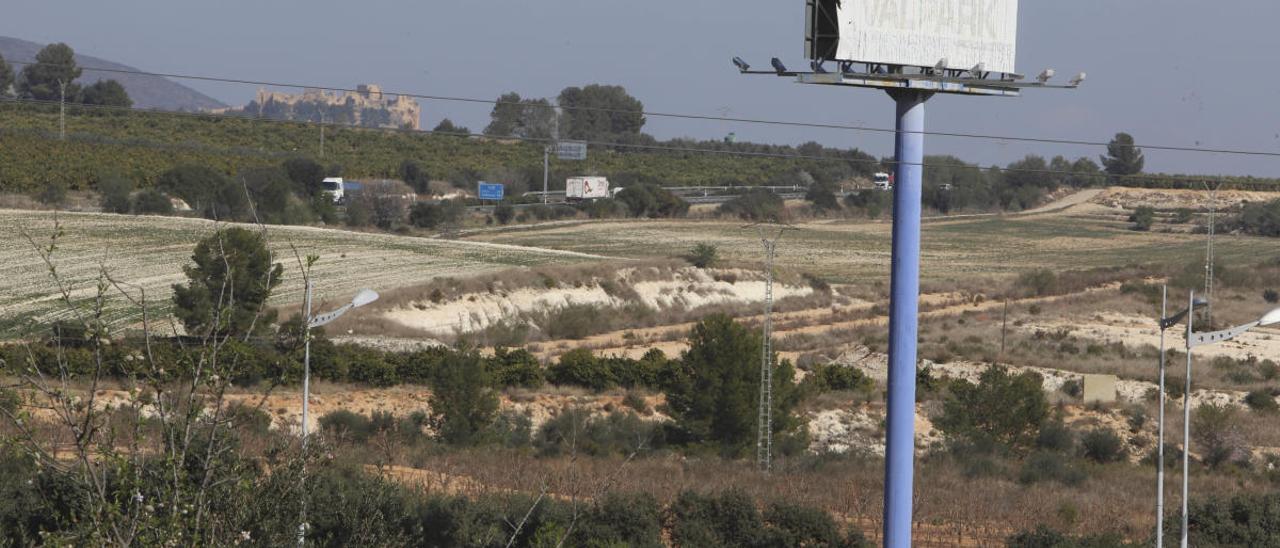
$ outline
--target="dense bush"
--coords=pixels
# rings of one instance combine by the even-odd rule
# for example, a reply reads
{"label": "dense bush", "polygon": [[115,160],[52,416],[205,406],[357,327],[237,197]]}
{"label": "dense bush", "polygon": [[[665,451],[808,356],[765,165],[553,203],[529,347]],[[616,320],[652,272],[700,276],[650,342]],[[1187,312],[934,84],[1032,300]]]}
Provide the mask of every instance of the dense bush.
{"label": "dense bush", "polygon": [[707,268],[713,265],[717,261],[718,250],[717,246],[703,242],[700,242],[692,248],[687,257],[688,262],[692,265],[698,268]]}
{"label": "dense bush", "polygon": [[1133,229],[1139,231],[1149,231],[1153,224],[1155,219],[1155,211],[1153,207],[1149,206],[1138,206],[1128,219],[1133,223]]}
{"label": "dense bush", "polygon": [[762,516],[753,500],[740,491],[727,491],[718,495],[704,495],[689,491],[681,493],[668,509],[667,520],[673,544],[679,547],[794,547],[815,546],[861,548],[873,546],[854,528],[850,528],[846,536],[842,536],[839,528],[828,514],[809,508],[783,503],[770,504]]}
{"label": "dense bush", "polygon": [[1087,478],[1086,474],[1074,464],[1068,456],[1057,452],[1037,451],[1026,458],[1018,474],[1018,482],[1025,484],[1031,484],[1049,481],[1055,481],[1070,487],[1080,486]]}
{"label": "dense bush", "polygon": [[982,373],[978,385],[962,380],[951,383],[950,394],[944,403],[942,415],[935,421],[938,427],[951,438],[982,442],[989,441],[1019,451],[1029,449],[1038,437],[1041,426],[1049,419],[1049,406],[1042,388],[1042,379],[1037,373],[1025,372],[1015,375],[1003,366],[992,365]]}
{"label": "dense bush", "polygon": [[542,386],[545,380],[544,372],[540,363],[533,354],[523,348],[512,350],[498,346],[494,352],[493,356],[485,359],[486,367],[490,372],[496,386],[534,388]]}
{"label": "dense bush", "polygon": [[868,189],[848,194],[845,198],[845,205],[850,208],[863,210],[869,218],[874,219],[879,218],[885,210],[890,209],[892,205],[892,193],[873,189]]}
{"label": "dense bush", "polygon": [[264,234],[236,227],[220,230],[200,241],[193,252],[191,265],[183,266],[188,281],[186,285],[173,284],[174,314],[183,324],[188,334],[199,336],[208,334],[233,335],[266,330],[274,321],[277,313],[264,307],[272,291],[282,281],[283,265],[271,262],[271,254],[267,248]]}
{"label": "dense bush", "polygon": [[1011,536],[1005,545],[1009,548],[1122,548],[1144,546],[1139,543],[1130,543],[1124,540],[1122,536],[1112,533],[1097,534],[1075,537],[1064,534],[1045,526],[1041,526],[1032,531],[1024,531]]}
{"label": "dense bush", "polygon": [[1246,395],[1245,400],[1246,405],[1252,410],[1263,413],[1273,413],[1280,411],[1280,407],[1275,400],[1275,395],[1271,389],[1262,388],[1251,391]]}
{"label": "dense bush", "polygon": [[478,354],[472,352],[458,355],[453,359],[443,360],[436,369],[432,377],[431,414],[431,424],[442,440],[448,443],[465,445],[477,443],[495,419],[499,404],[497,394],[493,391],[491,377]]}
{"label": "dense bush", "polygon": [[[1280,546],[1280,493],[1239,495],[1228,499],[1214,498],[1203,500],[1192,499],[1188,514],[1189,544],[1193,546]],[[1179,515],[1170,515],[1164,523],[1167,538],[1176,538],[1180,531]]]}
{"label": "dense bush", "polygon": [[134,185],[132,181],[118,174],[109,174],[98,180],[97,189],[100,196],[100,206],[104,212],[123,214],[129,213],[132,209],[130,197]]}
{"label": "dense bush", "polygon": [[1246,203],[1241,212],[1231,223],[1232,227],[1249,234],[1264,236],[1280,236],[1280,200],[1273,200],[1265,203]]}
{"label": "dense bush", "polygon": [[1084,434],[1081,438],[1081,449],[1085,457],[1098,463],[1105,463],[1118,462],[1126,457],[1126,452],[1123,440],[1111,430],[1106,428],[1097,428]]}
{"label": "dense bush", "polygon": [[869,395],[875,388],[875,381],[866,375],[858,368],[834,364],[818,364],[811,370],[802,383],[802,387],[815,393],[821,393],[831,391],[851,391]]}
{"label": "dense bush", "polygon": [[146,214],[167,215],[172,214],[174,210],[172,201],[162,192],[156,189],[153,188],[140,191],[134,198],[132,206],[133,212],[137,214]]}
{"label": "dense bush", "polygon": [[[736,454],[745,450],[755,439],[757,430],[755,421],[761,377],[759,367],[762,343],[759,333],[749,330],[726,315],[716,313],[696,324],[690,337],[690,345],[663,383],[670,412],[685,443],[712,443],[725,453]],[[772,430],[780,439],[790,435],[802,436],[800,418],[793,413],[801,394],[794,382],[794,369],[788,361],[775,362],[773,374],[773,419]]]}
{"label": "dense bush", "polygon": [[1204,464],[1214,468],[1230,463],[1238,463],[1247,461],[1249,453],[1245,438],[1235,418],[1236,411],[1234,407],[1227,405],[1204,404],[1193,410],[1191,428],[1195,445],[1189,451],[1201,453]]}
{"label": "dense bush", "polygon": [[685,201],[659,185],[651,183],[637,183],[628,185],[616,194],[615,199],[626,207],[629,214],[634,217],[662,218],[679,217],[685,215],[689,208],[689,204]]}
{"label": "dense bush", "polygon": [[718,209],[719,214],[736,216],[744,220],[760,222],[780,222],[786,219],[787,215],[784,201],[771,191],[764,189],[751,189],[745,193],[721,204]]}
{"label": "dense bush", "polygon": [[615,411],[606,415],[594,416],[588,410],[579,408],[566,408],[553,418],[544,423],[535,437],[534,444],[542,455],[560,455],[575,451],[592,456],[643,454],[666,446],[661,425],[640,419],[635,413]]}

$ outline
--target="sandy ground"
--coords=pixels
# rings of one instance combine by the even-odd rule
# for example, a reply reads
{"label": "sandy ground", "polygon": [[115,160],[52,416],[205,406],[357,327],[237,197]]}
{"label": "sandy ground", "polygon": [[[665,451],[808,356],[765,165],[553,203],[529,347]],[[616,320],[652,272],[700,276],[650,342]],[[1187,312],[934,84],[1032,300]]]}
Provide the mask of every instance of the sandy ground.
{"label": "sandy ground", "polygon": [[[1122,342],[1128,346],[1150,345],[1159,348],[1161,334],[1151,318],[1108,312],[1102,312],[1087,318],[1046,318],[1025,323],[1014,328],[1031,333],[1038,331],[1051,332],[1065,330],[1078,337],[1099,342]],[[1197,356],[1206,357],[1226,356],[1235,359],[1246,359],[1251,358],[1280,360],[1280,329],[1270,328],[1256,328],[1230,341],[1197,347],[1194,352]],[[1165,331],[1165,348],[1182,350],[1185,343],[1185,324]]]}
{"label": "sandy ground", "polygon": [[[531,314],[553,310],[571,305],[588,305],[604,308],[624,306],[630,302],[627,298],[610,294],[602,284],[579,287],[525,288],[504,292],[467,294],[455,299],[439,303],[416,301],[384,313],[383,317],[405,326],[425,332],[433,336],[446,336],[477,331],[489,326]],[[764,302],[766,281],[760,280],[719,281],[703,269],[684,268],[673,272],[673,279],[630,282],[626,279],[626,270],[620,270],[613,282],[616,286],[632,290],[638,302],[656,311],[671,309],[691,310],[710,305],[726,305]],[[808,296],[814,292],[811,287],[774,283],[774,299]]]}
{"label": "sandy ground", "polygon": [[[1148,206],[1163,210],[1181,208],[1197,210],[1207,209],[1211,201],[1208,191],[1202,190],[1164,189],[1147,189],[1116,187],[1111,187],[1091,201],[1108,206],[1132,209],[1141,206]],[[1212,201],[1219,211],[1235,207],[1248,202],[1264,202],[1280,198],[1280,193],[1271,192],[1244,191],[1223,189],[1217,192]]]}

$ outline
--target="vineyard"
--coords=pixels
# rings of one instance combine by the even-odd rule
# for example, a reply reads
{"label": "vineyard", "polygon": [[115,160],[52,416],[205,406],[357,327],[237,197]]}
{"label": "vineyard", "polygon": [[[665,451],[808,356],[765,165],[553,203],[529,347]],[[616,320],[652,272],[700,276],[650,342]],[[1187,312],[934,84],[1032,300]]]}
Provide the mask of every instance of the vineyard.
{"label": "vineyard", "polygon": [[[121,173],[148,187],[166,170],[184,163],[207,165],[231,174],[242,168],[276,163],[290,156],[308,156],[340,169],[348,177],[394,177],[405,159],[423,164],[433,179],[469,179],[496,169],[521,171],[541,177],[542,143],[401,131],[329,126],[325,128],[325,157],[319,158],[320,127],[303,123],[173,113],[68,107],[66,141],[58,139],[58,111],[56,106],[0,101],[0,192],[28,192],[51,182],[62,182],[74,189],[91,188],[104,173]],[[814,161],[691,152],[625,152],[594,146],[585,162],[552,162],[553,180],[573,175],[592,174],[641,178],[671,185],[732,184],[758,184],[802,168],[817,169]],[[867,156],[860,155],[858,169],[866,169]]]}

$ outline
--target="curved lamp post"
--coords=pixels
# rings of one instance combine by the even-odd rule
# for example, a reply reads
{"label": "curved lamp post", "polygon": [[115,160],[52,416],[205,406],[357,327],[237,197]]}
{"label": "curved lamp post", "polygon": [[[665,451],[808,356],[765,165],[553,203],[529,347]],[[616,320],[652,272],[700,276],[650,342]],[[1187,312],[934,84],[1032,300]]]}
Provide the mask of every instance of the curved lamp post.
{"label": "curved lamp post", "polygon": [[[1178,323],[1191,312],[1191,308],[1184,309],[1172,315],[1167,314],[1167,286],[1162,286],[1162,300],[1161,317],[1159,321],[1160,340],[1159,361],[1159,407],[1157,457],[1157,467],[1156,542],[1157,548],[1163,548],[1164,482],[1164,438],[1166,391],[1165,382],[1166,378],[1165,355],[1165,331]],[[1194,298],[1192,306],[1205,306],[1208,301],[1202,298]]]}
{"label": "curved lamp post", "polygon": [[379,297],[378,293],[370,289],[362,289],[353,297],[352,301],[333,311],[315,316],[310,316],[312,289],[312,285],[309,280],[306,285],[305,306],[305,313],[307,317],[304,339],[304,376],[302,418],[302,440],[305,448],[308,433],[309,383],[309,351],[311,336],[311,329],[330,323],[352,309],[366,305],[376,301]]}
{"label": "curved lamp post", "polygon": [[[1191,373],[1192,351],[1194,347],[1228,341],[1256,327],[1267,326],[1280,323],[1280,308],[1272,310],[1257,320],[1219,331],[1194,333],[1192,317],[1188,316],[1186,343],[1187,363],[1183,402],[1184,420],[1182,497],[1181,520],[1181,548],[1188,548],[1188,501],[1190,408],[1189,400],[1191,393]],[[1194,309],[1195,301],[1194,289],[1189,296],[1189,309]]]}
{"label": "curved lamp post", "polygon": [[[301,441],[304,451],[307,445],[308,433],[309,387],[309,365],[311,329],[325,325],[335,320],[352,309],[369,304],[377,300],[379,296],[376,292],[370,289],[361,289],[350,302],[330,312],[311,317],[312,283],[309,276],[305,284],[304,313],[306,320],[304,328],[304,364],[303,397],[301,428]],[[305,482],[305,472],[300,480],[300,492],[303,499],[301,505],[301,515],[298,531],[297,540],[300,547],[305,545],[305,536],[307,528],[305,491],[301,487],[301,482]]]}

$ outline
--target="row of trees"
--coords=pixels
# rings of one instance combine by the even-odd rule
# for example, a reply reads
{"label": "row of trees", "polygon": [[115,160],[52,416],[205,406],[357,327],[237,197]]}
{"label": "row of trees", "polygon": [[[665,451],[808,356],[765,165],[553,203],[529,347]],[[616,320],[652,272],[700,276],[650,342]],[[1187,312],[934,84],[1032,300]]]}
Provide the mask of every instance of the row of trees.
{"label": "row of trees", "polygon": [[15,78],[13,68],[0,56],[0,97],[13,93],[22,98],[46,101],[65,101],[75,103],[124,107],[131,107],[133,102],[121,84],[114,79],[104,79],[84,87],[75,82],[82,74],[82,69],[76,64],[74,50],[65,43],[49,44],[37,53],[35,63],[27,64],[20,73],[20,78]]}

